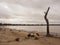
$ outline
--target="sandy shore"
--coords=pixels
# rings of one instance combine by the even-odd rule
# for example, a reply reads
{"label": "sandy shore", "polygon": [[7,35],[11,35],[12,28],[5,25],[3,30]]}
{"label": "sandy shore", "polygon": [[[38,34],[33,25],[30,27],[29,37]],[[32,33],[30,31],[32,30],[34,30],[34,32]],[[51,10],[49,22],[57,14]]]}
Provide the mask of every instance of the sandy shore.
{"label": "sandy shore", "polygon": [[[4,28],[0,28],[0,45],[60,45],[60,36],[59,38],[53,37],[47,37],[46,38],[45,33],[39,32],[31,32],[24,31],[13,29]],[[35,37],[28,37],[26,36],[30,33],[34,33],[34,35]],[[36,33],[40,34],[39,35],[39,36],[36,35]],[[37,37],[39,38],[37,39],[35,39],[36,36]]]}

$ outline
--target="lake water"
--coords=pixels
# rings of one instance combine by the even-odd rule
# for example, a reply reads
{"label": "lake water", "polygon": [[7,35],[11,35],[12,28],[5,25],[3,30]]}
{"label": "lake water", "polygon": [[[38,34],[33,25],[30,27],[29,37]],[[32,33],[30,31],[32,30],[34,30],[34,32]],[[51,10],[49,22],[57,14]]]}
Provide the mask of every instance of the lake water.
{"label": "lake water", "polygon": [[[4,26],[7,28],[16,29],[20,30],[19,29],[21,30],[32,31],[44,32],[46,32],[46,26]],[[50,32],[59,33],[60,33],[60,26],[50,26],[49,30],[50,28]]]}

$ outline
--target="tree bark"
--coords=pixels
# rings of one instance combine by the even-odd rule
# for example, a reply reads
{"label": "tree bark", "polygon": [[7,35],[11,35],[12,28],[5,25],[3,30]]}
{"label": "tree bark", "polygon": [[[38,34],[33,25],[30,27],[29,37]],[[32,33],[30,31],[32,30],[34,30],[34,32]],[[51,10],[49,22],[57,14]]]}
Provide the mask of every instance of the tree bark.
{"label": "tree bark", "polygon": [[46,36],[50,36],[49,29],[49,21],[47,17],[48,12],[50,8],[49,6],[46,12],[44,17],[47,24],[47,32]]}

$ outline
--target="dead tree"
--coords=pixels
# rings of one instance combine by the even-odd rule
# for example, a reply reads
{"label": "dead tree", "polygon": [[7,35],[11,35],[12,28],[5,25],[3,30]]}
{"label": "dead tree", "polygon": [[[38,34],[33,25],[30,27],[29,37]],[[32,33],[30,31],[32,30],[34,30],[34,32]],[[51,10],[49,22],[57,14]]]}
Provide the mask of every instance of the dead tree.
{"label": "dead tree", "polygon": [[44,17],[47,24],[47,32],[46,36],[50,36],[49,29],[49,21],[47,17],[50,7],[49,6],[46,12],[45,11],[45,16]]}

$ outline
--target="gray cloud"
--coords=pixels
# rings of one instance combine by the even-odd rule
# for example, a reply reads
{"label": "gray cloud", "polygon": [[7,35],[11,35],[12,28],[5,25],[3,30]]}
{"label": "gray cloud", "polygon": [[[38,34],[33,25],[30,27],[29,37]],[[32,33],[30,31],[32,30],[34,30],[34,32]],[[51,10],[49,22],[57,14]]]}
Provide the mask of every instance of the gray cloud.
{"label": "gray cloud", "polygon": [[[7,15],[10,15],[10,17],[12,17],[12,18],[17,18],[22,16],[26,18],[28,17],[30,21],[31,18],[34,18],[32,20],[36,19],[35,20],[38,20],[40,15],[40,19],[43,19],[44,13],[46,11],[49,5],[51,8],[49,12],[48,16],[50,20],[60,20],[60,10],[59,10],[60,9],[60,0],[0,0],[0,2],[3,2],[2,4],[6,4],[9,8],[11,11],[9,12],[9,11],[7,11],[7,9],[6,10],[3,8],[4,9],[3,12],[7,11],[8,13]],[[2,9],[0,9],[1,11]],[[2,12],[0,12],[1,14]],[[6,15],[6,13],[4,13]],[[6,3],[7,3],[7,4]],[[1,7],[0,7],[1,8]],[[5,10],[5,11],[4,10]],[[37,15],[37,16],[36,15]],[[36,18],[35,18],[36,17]]]}

